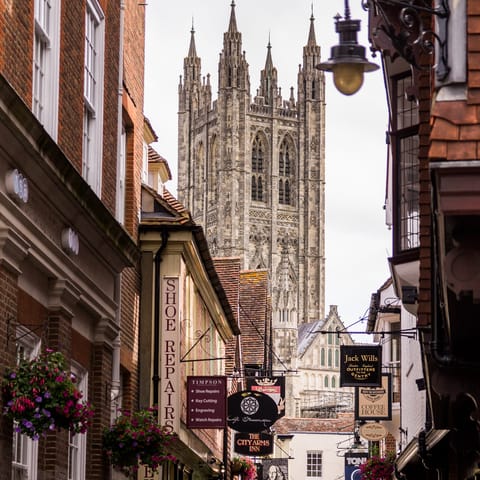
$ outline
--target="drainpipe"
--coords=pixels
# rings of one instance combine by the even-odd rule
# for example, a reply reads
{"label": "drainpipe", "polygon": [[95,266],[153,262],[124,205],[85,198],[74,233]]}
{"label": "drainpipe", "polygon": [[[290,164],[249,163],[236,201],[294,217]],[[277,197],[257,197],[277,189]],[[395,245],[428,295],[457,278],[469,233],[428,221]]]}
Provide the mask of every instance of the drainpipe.
{"label": "drainpipe", "polygon": [[114,291],[114,300],[117,305],[115,315],[115,322],[118,327],[118,334],[113,342],[112,363],[112,369],[111,392],[110,391],[111,399],[111,419],[116,418],[118,414],[118,409],[120,406],[121,383],[120,376],[120,349],[121,341],[120,336],[121,314],[121,272],[115,276]]}
{"label": "drainpipe", "polygon": [[[121,314],[121,273],[116,275],[114,287],[114,299],[117,305],[115,319],[119,332],[113,343],[112,364],[111,408],[111,412],[112,418],[116,418],[119,405],[120,393],[120,350],[121,340],[120,336]],[[123,120],[122,109],[123,85],[123,60],[124,20],[125,4],[124,0],[120,0],[119,37],[118,90],[117,133],[117,164],[120,155]]]}
{"label": "drainpipe", "polygon": [[161,254],[167,245],[169,234],[165,229],[161,231],[162,242],[154,257],[154,341],[153,364],[153,374],[152,378],[153,396],[153,406],[159,406],[159,384],[160,380],[159,373],[160,341],[160,272]]}

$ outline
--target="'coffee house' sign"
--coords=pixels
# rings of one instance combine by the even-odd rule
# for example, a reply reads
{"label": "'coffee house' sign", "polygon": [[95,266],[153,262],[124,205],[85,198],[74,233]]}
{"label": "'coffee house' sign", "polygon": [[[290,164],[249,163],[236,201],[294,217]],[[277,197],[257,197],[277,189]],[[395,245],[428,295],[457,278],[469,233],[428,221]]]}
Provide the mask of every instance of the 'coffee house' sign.
{"label": "'coffee house' sign", "polygon": [[379,345],[340,345],[340,387],[347,387],[370,386],[381,386],[382,379],[381,372],[381,367],[382,347]]}

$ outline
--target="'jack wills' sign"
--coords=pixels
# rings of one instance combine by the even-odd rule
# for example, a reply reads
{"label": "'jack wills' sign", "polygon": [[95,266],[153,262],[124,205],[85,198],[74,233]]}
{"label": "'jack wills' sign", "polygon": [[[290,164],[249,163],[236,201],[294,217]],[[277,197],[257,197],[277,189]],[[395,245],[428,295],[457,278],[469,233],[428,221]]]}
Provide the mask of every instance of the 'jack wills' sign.
{"label": "'jack wills' sign", "polygon": [[160,349],[161,354],[160,367],[161,376],[160,389],[160,424],[165,426],[173,431],[178,433],[180,428],[180,394],[179,390],[180,380],[180,338],[179,315],[179,279],[176,277],[163,277],[162,282],[161,317],[162,323]]}
{"label": "'jack wills' sign", "polygon": [[381,387],[382,383],[381,369],[382,349],[381,345],[340,345],[340,387],[374,386]]}

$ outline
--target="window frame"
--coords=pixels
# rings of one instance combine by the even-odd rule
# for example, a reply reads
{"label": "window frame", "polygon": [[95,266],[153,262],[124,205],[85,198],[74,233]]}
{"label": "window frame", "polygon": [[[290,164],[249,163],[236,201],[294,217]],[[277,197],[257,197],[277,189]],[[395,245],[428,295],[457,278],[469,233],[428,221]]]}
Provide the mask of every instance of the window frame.
{"label": "window frame", "polygon": [[53,139],[57,141],[58,129],[59,78],[60,48],[60,20],[61,0],[35,0],[34,7],[34,28],[32,70],[32,111]]}
{"label": "window frame", "polygon": [[307,450],[306,455],[306,477],[310,479],[314,478],[318,479],[322,478],[323,470],[323,451],[319,450]]}
{"label": "window frame", "polygon": [[[392,107],[393,111],[391,136],[394,167],[393,191],[394,205],[393,231],[394,255],[412,251],[419,248],[420,237],[419,186],[419,110],[415,100],[408,95],[408,90],[413,84],[413,78],[410,70],[392,77]],[[413,142],[409,148],[405,148],[408,142]]]}
{"label": "window frame", "polygon": [[[67,463],[68,467],[67,474],[67,480],[85,480],[86,476],[86,457],[87,443],[86,439],[87,433],[77,433],[74,435],[69,431],[68,438],[68,454]],[[88,398],[88,371],[79,364],[75,362],[72,362],[71,369],[72,374],[76,376],[77,380],[76,386],[82,392],[84,400]],[[71,464],[73,451],[76,451],[75,460],[75,464],[73,468]]]}
{"label": "window frame", "polygon": [[[31,439],[25,435],[14,431],[12,439],[12,478],[15,478],[14,474],[14,470],[26,472],[25,480],[36,480],[37,476],[38,462],[38,442]],[[21,347],[28,351],[28,355],[29,359],[34,359],[40,354],[41,344],[41,340],[32,332],[25,327],[19,325],[16,330],[17,340],[16,338],[17,352],[17,363],[18,361],[18,350]],[[26,463],[22,463],[14,459],[22,456]],[[18,452],[17,448],[20,443],[21,446],[19,450],[26,449],[22,452]]]}
{"label": "window frame", "polygon": [[103,102],[104,60],[105,34],[104,15],[97,0],[88,0],[85,15],[85,33],[84,40],[85,44],[84,57],[84,89],[83,93],[84,103],[83,137],[82,160],[82,175],[98,196],[101,197],[103,137]]}
{"label": "window frame", "polygon": [[[124,224],[125,222],[126,185],[126,177],[127,155],[127,147],[128,135],[124,124],[122,126],[122,130],[119,141],[119,151],[117,165],[117,174],[116,197],[116,218],[119,223]],[[143,169],[142,171],[142,181],[143,179]],[[148,159],[148,152],[147,157]]]}

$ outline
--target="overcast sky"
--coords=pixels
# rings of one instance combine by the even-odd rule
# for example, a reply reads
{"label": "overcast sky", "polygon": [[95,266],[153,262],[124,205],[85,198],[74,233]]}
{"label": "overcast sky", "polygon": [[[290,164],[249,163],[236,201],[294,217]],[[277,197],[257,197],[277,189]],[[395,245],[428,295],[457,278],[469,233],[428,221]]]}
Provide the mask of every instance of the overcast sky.
{"label": "overcast sky", "polygon": [[[337,305],[341,319],[347,327],[362,318],[368,308],[371,296],[389,277],[387,258],[391,255],[391,232],[386,228],[384,208],[387,152],[385,142],[387,123],[386,101],[381,70],[366,74],[363,87],[357,94],[347,97],[337,92],[328,73],[326,95],[326,315],[330,305]],[[193,21],[197,53],[202,63],[202,75],[211,74],[212,92],[216,100],[219,53],[223,45],[223,34],[228,28],[231,0],[181,0],[171,1],[151,0],[146,7],[147,21],[145,99],[145,112],[158,136],[158,142],[152,145],[169,163],[174,179],[167,187],[176,194],[178,82],[183,72],[183,59],[187,55]],[[344,0],[236,0],[236,18],[249,68],[252,96],[260,85],[260,71],[264,67],[269,37],[273,62],[278,72],[278,82],[284,98],[288,98],[291,85],[296,88],[298,66],[302,61],[303,48],[307,41],[312,7],[315,20],[316,41],[321,47],[322,62],[330,57],[330,47],[338,42],[333,17],[338,13],[344,14]],[[350,0],[351,17],[362,20],[361,44],[367,45],[366,35],[367,14],[361,9],[361,0]],[[350,330],[364,330],[366,323],[361,321]]]}

